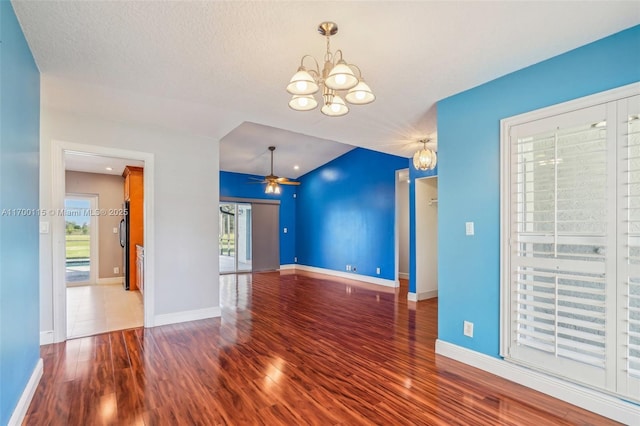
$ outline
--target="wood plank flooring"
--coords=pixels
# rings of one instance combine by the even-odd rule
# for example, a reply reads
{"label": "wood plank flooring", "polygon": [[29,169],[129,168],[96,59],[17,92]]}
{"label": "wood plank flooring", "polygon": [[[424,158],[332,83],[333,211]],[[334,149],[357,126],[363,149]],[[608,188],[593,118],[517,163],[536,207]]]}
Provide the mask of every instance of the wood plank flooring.
{"label": "wood plank flooring", "polygon": [[250,275],[227,275],[220,278],[223,317],[149,329],[139,328],[87,337],[42,347],[44,374],[25,419],[25,425],[402,425],[606,425],[615,423],[591,413],[434,353],[437,330],[437,301],[406,302],[406,285],[397,291],[317,275],[272,272]]}

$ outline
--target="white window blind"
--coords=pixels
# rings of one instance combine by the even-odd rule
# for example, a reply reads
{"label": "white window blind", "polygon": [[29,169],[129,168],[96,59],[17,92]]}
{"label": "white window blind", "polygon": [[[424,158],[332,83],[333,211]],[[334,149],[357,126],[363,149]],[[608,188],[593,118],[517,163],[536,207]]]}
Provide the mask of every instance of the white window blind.
{"label": "white window blind", "polygon": [[618,320],[618,338],[620,345],[618,360],[619,367],[617,383],[621,394],[640,399],[640,201],[640,96],[619,101],[619,113],[621,124],[618,137],[619,141],[619,163],[618,178],[620,185],[618,196],[619,213],[618,244],[619,257],[618,262],[618,283],[619,288],[618,303],[620,314]]}
{"label": "white window blind", "polygon": [[508,137],[503,137],[503,168],[503,197],[507,202],[503,207],[503,265],[509,269],[503,276],[503,305],[505,358],[554,375],[640,401],[640,184],[640,124],[638,118],[640,97],[636,96],[533,119],[526,117],[508,127]]}

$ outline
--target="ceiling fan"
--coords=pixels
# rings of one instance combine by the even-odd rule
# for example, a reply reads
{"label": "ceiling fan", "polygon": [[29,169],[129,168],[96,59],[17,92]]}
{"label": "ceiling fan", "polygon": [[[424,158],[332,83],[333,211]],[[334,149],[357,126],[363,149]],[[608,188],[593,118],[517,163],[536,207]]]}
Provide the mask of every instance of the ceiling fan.
{"label": "ceiling fan", "polygon": [[280,194],[280,184],[285,185],[300,185],[300,182],[291,181],[285,177],[279,177],[274,175],[273,168],[273,154],[276,148],[275,146],[271,146],[268,148],[271,153],[271,165],[270,174],[261,179],[251,178],[259,181],[254,183],[267,183],[265,193],[270,194]]}

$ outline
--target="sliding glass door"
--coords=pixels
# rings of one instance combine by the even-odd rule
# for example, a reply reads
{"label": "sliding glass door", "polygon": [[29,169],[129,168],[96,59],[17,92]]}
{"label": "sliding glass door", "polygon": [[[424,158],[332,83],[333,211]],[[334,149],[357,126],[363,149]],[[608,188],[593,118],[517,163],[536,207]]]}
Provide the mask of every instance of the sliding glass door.
{"label": "sliding glass door", "polygon": [[252,237],[251,233],[252,225],[252,209],[251,204],[227,202],[222,202],[219,206],[219,257],[220,273],[225,273],[248,272],[252,270]]}

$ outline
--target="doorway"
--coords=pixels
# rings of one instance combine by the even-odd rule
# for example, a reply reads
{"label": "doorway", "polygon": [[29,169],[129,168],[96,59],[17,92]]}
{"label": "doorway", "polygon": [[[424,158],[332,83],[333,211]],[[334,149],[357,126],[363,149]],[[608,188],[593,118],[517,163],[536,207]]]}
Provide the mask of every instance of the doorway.
{"label": "doorway", "polygon": [[67,194],[64,201],[65,223],[65,277],[67,286],[90,285],[95,285],[97,281],[98,261],[98,216],[90,213],[97,211],[98,201],[96,195]]}
{"label": "doorway", "polygon": [[251,272],[252,268],[252,205],[247,203],[221,202],[219,206],[219,252],[220,274],[247,272]]}
{"label": "doorway", "polygon": [[438,219],[438,180],[437,176],[415,179],[415,203],[416,227],[415,231],[416,243],[416,300],[422,300],[437,297],[438,293],[438,235],[437,231]]}
{"label": "doorway", "polygon": [[279,201],[273,200],[228,198],[220,201],[218,214],[219,226],[219,274],[271,271],[280,269],[279,238]]}
{"label": "doorway", "polygon": [[[150,327],[154,325],[154,288],[153,211],[153,181],[154,159],[152,154],[141,152],[59,141],[52,141],[52,164],[52,211],[64,211],[66,192],[66,180],[67,168],[88,173],[105,174],[109,169],[103,165],[102,172],[87,170],[71,167],[72,160],[80,160],[86,168],[96,168],[104,158],[119,160],[136,165],[144,165],[144,238],[145,254],[144,258],[145,280],[145,288],[144,295],[137,295],[139,309],[135,325],[130,322],[131,318],[117,316],[116,320],[107,322],[106,328],[100,330],[77,327],[69,330],[70,321],[75,320],[79,326],[84,320],[105,324],[100,315],[88,319],[88,306],[104,302],[104,313],[120,310],[121,313],[130,314],[132,304],[122,300],[117,300],[105,293],[109,291],[135,296],[129,292],[122,291],[121,276],[114,282],[115,277],[104,278],[102,269],[106,268],[115,274],[122,274],[122,268],[116,273],[116,263],[110,261],[101,266],[100,273],[96,280],[98,285],[73,287],[66,287],[66,272],[65,217],[61,213],[50,218],[52,241],[60,241],[52,246],[53,261],[53,335],[50,342],[61,342],[68,338],[94,334],[106,331],[145,325]],[[119,203],[112,208],[99,205],[100,224],[108,225],[103,240],[113,238],[119,248],[118,224],[121,218],[123,192],[119,192]],[[76,291],[72,297],[68,297],[67,290]],[[81,190],[82,193],[90,193],[94,191]],[[87,302],[86,296],[91,296],[91,301]],[[91,266],[98,274],[98,267]],[[115,223],[109,224],[109,219],[113,219]],[[81,303],[76,303],[78,298],[82,298]],[[100,227],[101,238],[104,230]],[[122,257],[117,255],[118,261]]]}
{"label": "doorway", "polygon": [[[123,177],[124,171],[133,166],[140,167],[145,164],[135,161],[102,156],[94,157],[65,153],[65,189],[68,193],[65,198],[65,261],[67,285],[66,298],[67,338],[81,337],[116,330],[143,326],[143,307],[141,291],[130,291],[125,285],[127,276],[134,272],[128,259],[123,256],[124,249],[121,244],[123,230],[121,225],[126,217],[127,204],[123,202],[126,196],[127,180]],[[142,245],[141,237],[138,241]]]}
{"label": "doorway", "polygon": [[396,195],[396,221],[395,225],[396,229],[396,257],[395,261],[396,267],[396,280],[409,280],[409,270],[410,246],[409,239],[410,235],[409,231],[410,227],[409,202],[409,169],[396,170],[396,181],[395,185]]}

